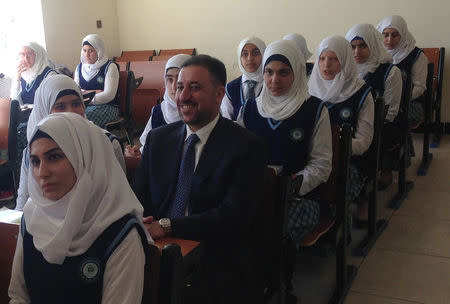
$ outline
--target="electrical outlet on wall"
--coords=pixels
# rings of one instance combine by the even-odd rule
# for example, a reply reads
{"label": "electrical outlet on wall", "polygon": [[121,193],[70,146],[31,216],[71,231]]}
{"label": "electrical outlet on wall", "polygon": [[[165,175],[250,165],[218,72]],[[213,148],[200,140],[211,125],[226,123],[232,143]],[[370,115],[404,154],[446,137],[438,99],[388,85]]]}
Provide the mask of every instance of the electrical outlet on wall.
{"label": "electrical outlet on wall", "polygon": [[102,21],[101,20],[97,20],[96,23],[98,29],[101,28],[102,28]]}

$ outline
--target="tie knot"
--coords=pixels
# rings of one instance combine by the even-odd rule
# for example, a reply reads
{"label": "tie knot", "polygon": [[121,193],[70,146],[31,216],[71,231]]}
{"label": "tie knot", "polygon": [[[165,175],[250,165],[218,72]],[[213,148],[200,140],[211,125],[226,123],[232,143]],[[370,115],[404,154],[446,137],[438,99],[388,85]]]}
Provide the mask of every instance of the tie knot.
{"label": "tie knot", "polygon": [[256,85],[256,81],[252,80],[246,80],[247,86],[250,88],[254,88]]}
{"label": "tie knot", "polygon": [[187,147],[193,146],[200,140],[198,136],[196,135],[198,134],[193,133],[188,137],[187,142]]}

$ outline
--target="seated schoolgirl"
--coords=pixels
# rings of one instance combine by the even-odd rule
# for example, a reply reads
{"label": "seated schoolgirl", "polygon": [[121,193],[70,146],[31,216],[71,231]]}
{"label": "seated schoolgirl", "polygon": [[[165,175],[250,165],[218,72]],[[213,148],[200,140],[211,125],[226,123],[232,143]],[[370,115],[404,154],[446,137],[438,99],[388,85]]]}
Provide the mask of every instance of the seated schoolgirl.
{"label": "seated schoolgirl", "polygon": [[413,36],[408,30],[406,21],[400,16],[391,16],[384,18],[377,26],[377,30],[384,36],[383,43],[386,49],[393,57],[393,63],[404,72],[411,72],[412,82],[413,86],[408,119],[410,124],[413,128],[423,121],[424,115],[424,99],[423,95],[426,89],[427,68],[428,60],[426,56],[421,49],[416,46],[416,42]]}
{"label": "seated schoolgirl", "polygon": [[86,110],[86,114],[89,120],[93,122],[101,128],[105,128],[107,123],[117,120],[119,113],[118,106],[119,98],[118,94],[119,76],[119,71],[117,65],[108,59],[106,55],[106,50],[104,44],[99,35],[95,34],[89,34],[82,41],[81,60],[76,69],[74,75],[75,82],[79,85],[82,90],[83,94],[91,93],[95,93]]}
{"label": "seated schoolgirl", "polygon": [[[37,124],[43,119],[52,113],[65,112],[70,112],[78,114],[85,118],[85,108],[79,87],[72,79],[65,75],[56,75],[44,80],[36,93],[35,104],[29,118],[27,133],[27,140],[31,140],[32,133]],[[27,157],[28,150],[25,149],[22,157],[21,172],[17,200],[15,209],[21,211],[29,198],[28,187],[28,173],[29,165]],[[110,139],[114,152],[116,158],[123,170],[125,170],[125,163],[121,145],[119,141],[116,137],[105,130],[102,130],[106,136]]]}
{"label": "seated schoolgirl", "polygon": [[[317,51],[317,64],[315,64],[308,83],[309,93],[320,98],[326,103],[329,113],[332,126],[335,124],[342,125],[347,122],[353,127],[354,135],[352,141],[352,160],[349,170],[349,182],[350,184],[348,196],[350,202],[354,202],[359,195],[364,185],[364,176],[356,156],[361,156],[369,149],[372,140],[373,132],[374,104],[371,89],[364,81],[358,77],[358,73],[355,61],[352,54],[352,49],[350,44],[344,37],[336,36],[330,36],[323,40],[320,44]],[[361,219],[367,218],[367,204],[361,204],[358,211]]]}
{"label": "seated schoolgirl", "polygon": [[181,67],[191,56],[184,54],[179,54],[170,58],[166,63],[164,76],[165,90],[164,96],[162,102],[153,107],[151,115],[143,132],[140,137],[141,148],[134,146],[126,146],[125,153],[126,157],[140,158],[148,133],[155,128],[181,120],[175,99],[176,88],[178,77]]}
{"label": "seated schoolgirl", "polygon": [[148,243],[151,239],[142,223],[143,208],[129,186],[124,173],[116,160],[109,141],[102,130],[79,115],[72,113],[55,113],[40,122],[33,131],[28,147],[30,167],[28,180],[30,193],[30,199],[24,209],[15,253],[9,290],[11,303],[141,303],[143,294],[145,269],[148,250]]}
{"label": "seated schoolgirl", "polygon": [[296,45],[290,41],[280,40],[270,44],[266,50],[263,61],[264,81],[261,93],[256,99],[250,99],[242,110],[240,123],[248,129],[266,140],[269,152],[269,165],[276,167],[284,174],[290,175],[294,174],[303,175],[303,183],[300,190],[302,200],[300,204],[295,204],[289,212],[289,228],[292,233],[294,241],[298,244],[304,235],[311,231],[319,222],[320,209],[319,204],[320,198],[317,188],[320,184],[326,182],[331,171],[332,148],[330,123],[327,110],[318,98],[307,93],[305,65],[304,59]]}
{"label": "seated schoolgirl", "polygon": [[256,37],[248,37],[241,41],[237,49],[238,63],[239,68],[243,74],[226,85],[225,95],[221,104],[221,113],[223,117],[236,121],[241,108],[246,102],[246,101],[259,95],[261,91],[263,80],[261,63],[266,46],[262,40]]}
{"label": "seated schoolgirl", "polygon": [[382,42],[382,37],[372,24],[357,24],[350,29],[346,35],[346,39],[351,43],[360,78],[364,79],[369,86],[371,86],[373,96],[379,97],[383,97],[385,103],[388,107],[382,134],[382,170],[380,184],[381,188],[385,188],[392,183],[392,168],[393,166],[389,151],[401,140],[401,132],[399,132],[399,127],[395,125],[394,121],[397,116],[399,110],[402,94],[402,77],[400,69],[392,64],[392,56],[385,51]]}
{"label": "seated schoolgirl", "polygon": [[296,33],[292,33],[283,37],[284,40],[288,40],[292,41],[300,48],[305,60],[306,66],[306,75],[308,76],[311,74],[314,64],[310,62],[306,62],[311,58],[312,54],[309,50],[305,39],[302,35]]}

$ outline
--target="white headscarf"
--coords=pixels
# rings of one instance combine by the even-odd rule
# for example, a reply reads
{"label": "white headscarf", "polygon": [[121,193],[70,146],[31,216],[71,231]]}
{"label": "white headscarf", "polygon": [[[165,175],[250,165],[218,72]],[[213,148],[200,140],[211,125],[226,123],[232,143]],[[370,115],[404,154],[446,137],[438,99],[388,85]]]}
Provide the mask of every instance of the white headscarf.
{"label": "white headscarf", "polygon": [[88,34],[82,41],[82,49],[83,47],[83,43],[87,41],[97,52],[98,58],[96,62],[90,65],[86,60],[83,55],[83,51],[81,48],[82,75],[85,80],[88,81],[95,77],[99,71],[99,70],[108,60],[106,54],[106,50],[103,42],[99,35],[95,34]]}
{"label": "white headscarf", "polygon": [[287,58],[292,68],[294,76],[293,83],[288,93],[285,95],[277,97],[271,95],[270,91],[263,82],[262,92],[256,99],[257,107],[261,116],[268,118],[272,118],[276,120],[284,120],[295,114],[304,102],[309,96],[307,91],[306,74],[306,68],[304,58],[301,54],[299,48],[292,41],[284,40],[280,40],[272,43],[268,46],[264,54],[262,66],[265,67],[267,60],[273,55],[282,55]]}
{"label": "white headscarf", "polygon": [[322,52],[326,50],[333,51],[336,55],[341,66],[341,71],[337,74],[333,80],[324,80],[320,72],[319,64],[315,64],[308,83],[309,93],[327,102],[338,103],[349,98],[364,85],[364,81],[358,77],[358,73],[355,61],[352,52],[351,44],[343,37],[339,36],[329,36],[321,42],[317,50],[317,58],[319,58]]}
{"label": "white headscarf", "polygon": [[383,19],[377,26],[377,30],[381,33],[387,28],[392,28],[396,29],[399,33],[401,37],[400,41],[398,45],[395,49],[386,51],[393,56],[393,63],[396,64],[400,63],[403,59],[407,57],[416,46],[416,41],[412,34],[408,30],[407,24],[403,17],[399,16],[390,16]]}
{"label": "white headscarf", "polygon": [[367,73],[371,73],[375,71],[380,64],[389,63],[393,62],[392,56],[388,54],[382,43],[382,35],[377,31],[373,25],[369,24],[355,24],[347,33],[345,38],[351,43],[353,39],[357,37],[362,38],[367,45],[370,51],[370,54],[366,62],[361,64],[356,63],[359,71],[359,77],[364,78]]}
{"label": "white headscarf", "polygon": [[244,75],[245,75],[247,79],[256,81],[257,82],[261,82],[263,81],[262,64],[261,64],[256,72],[250,73],[246,71],[241,62],[241,56],[242,50],[246,44],[254,44],[259,50],[262,56],[263,55],[264,55],[266,47],[265,43],[260,39],[256,37],[247,37],[240,42],[238,47],[237,50],[238,60],[238,64],[239,68]]}
{"label": "white headscarf", "polygon": [[[163,102],[162,100],[161,104],[161,108],[165,121],[169,124],[180,120],[180,118],[176,102],[172,100],[168,92],[167,87],[164,94]],[[168,70],[172,68],[178,68],[180,69],[183,64],[192,56],[184,54],[179,54],[170,58],[167,62],[165,67],[164,80],[166,86],[166,75]]]}
{"label": "white headscarf", "polygon": [[301,35],[296,33],[292,33],[283,37],[283,40],[288,40],[292,41],[300,48],[305,60],[305,63],[312,55],[313,54],[309,51],[305,38]]}
{"label": "white headscarf", "polygon": [[36,92],[34,102],[34,106],[29,117],[27,128],[27,141],[30,141],[34,130],[36,126],[39,122],[50,114],[57,97],[60,92],[64,90],[74,90],[79,96],[82,101],[82,97],[79,86],[77,85],[73,79],[65,75],[59,74],[44,79],[39,87]]}
{"label": "white headscarf", "polygon": [[37,43],[33,42],[30,42],[22,46],[31,48],[34,51],[35,55],[35,61],[32,67],[25,71],[21,73],[21,78],[23,78],[27,84],[31,83],[36,77],[42,73],[45,68],[49,65],[48,60],[48,56],[46,50],[41,46]]}
{"label": "white headscarf", "polygon": [[[42,190],[29,169],[28,182],[30,198],[24,208],[27,231],[33,236],[33,243],[49,263],[62,264],[67,256],[76,256],[85,253],[100,234],[114,222],[127,214],[131,214],[135,216],[146,231],[141,221],[143,212],[143,208],[128,184],[126,177],[115,157],[112,146],[102,130],[89,121],[74,113],[56,113],[50,115],[38,124],[33,133],[39,129],[49,135],[60,147],[74,168],[77,180],[72,189],[63,197],[56,201],[49,200],[42,195]],[[152,240],[148,234],[147,239]]]}

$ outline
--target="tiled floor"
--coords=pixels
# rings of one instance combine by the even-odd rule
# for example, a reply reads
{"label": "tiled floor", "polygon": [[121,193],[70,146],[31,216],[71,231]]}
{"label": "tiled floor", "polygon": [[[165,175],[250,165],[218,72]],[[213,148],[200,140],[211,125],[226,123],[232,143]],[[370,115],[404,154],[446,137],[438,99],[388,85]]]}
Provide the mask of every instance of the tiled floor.
{"label": "tiled floor", "polygon": [[[415,136],[416,156],[408,173],[409,180],[414,181],[414,187],[399,210],[392,210],[387,207],[388,202],[396,189],[396,185],[379,194],[379,216],[389,220],[388,226],[365,259],[349,256],[348,262],[360,268],[345,302],[347,304],[404,304],[411,303],[450,304],[450,136],[443,138],[439,148],[429,150],[435,156],[426,177],[418,177],[415,172],[421,159],[421,138]],[[306,251],[299,259],[295,277],[296,293],[300,299],[298,303],[307,304],[327,303],[334,283],[334,255],[326,258],[319,258]],[[353,237],[357,240],[363,236],[363,232],[353,229]]]}

